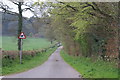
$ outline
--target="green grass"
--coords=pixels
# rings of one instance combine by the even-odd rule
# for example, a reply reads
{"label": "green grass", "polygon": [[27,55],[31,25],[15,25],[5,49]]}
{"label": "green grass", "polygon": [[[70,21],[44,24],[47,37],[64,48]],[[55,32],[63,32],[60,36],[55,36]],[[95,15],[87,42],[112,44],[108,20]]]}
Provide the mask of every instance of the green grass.
{"label": "green grass", "polygon": [[14,61],[13,60],[13,64],[12,62],[11,65],[4,67],[3,66],[2,73],[4,75],[6,75],[16,73],[22,72],[30,69],[40,65],[41,64],[45,62],[48,58],[56,49],[57,48],[51,48],[46,52],[37,54],[35,57],[27,59],[23,59],[23,64],[19,64],[19,58]]}
{"label": "green grass", "polygon": [[[42,49],[47,47],[51,45],[51,44],[47,39],[41,38],[25,38],[27,39],[23,39],[23,44],[24,42],[23,46],[23,50],[31,50]],[[0,36],[0,40],[2,38],[2,43],[0,43],[0,46],[2,44],[3,51],[4,50],[17,50],[17,38],[15,37],[8,37],[5,36],[1,37]]]}
{"label": "green grass", "polygon": [[61,51],[61,55],[65,61],[69,64],[75,69],[79,72],[80,72],[81,75],[85,78],[118,78],[118,70],[117,65],[116,67],[114,63],[107,62],[100,60],[93,61],[91,58],[80,57],[76,57],[70,56],[63,51]]}
{"label": "green grass", "polygon": [[2,76],[2,67],[0,65],[0,76]]}

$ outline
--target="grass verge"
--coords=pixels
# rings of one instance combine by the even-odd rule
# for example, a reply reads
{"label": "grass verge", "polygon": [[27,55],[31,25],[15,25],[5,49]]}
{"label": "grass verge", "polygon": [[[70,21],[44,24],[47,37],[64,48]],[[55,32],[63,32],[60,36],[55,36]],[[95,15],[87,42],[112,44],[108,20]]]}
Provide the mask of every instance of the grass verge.
{"label": "grass verge", "polygon": [[101,60],[98,60],[94,61],[90,58],[81,57],[77,57],[71,56],[67,54],[62,50],[61,53],[61,55],[65,61],[69,64],[80,73],[83,77],[84,78],[118,78],[118,69],[116,65],[115,67],[115,63],[112,63]]}
{"label": "grass verge", "polygon": [[19,64],[19,59],[16,59],[10,66],[6,66],[2,68],[2,75],[7,75],[21,72],[28,70],[40,65],[45,62],[48,58],[56,49],[57,48],[49,48],[51,49],[47,50],[47,52],[37,54],[35,57],[26,59],[23,59],[23,64]]}

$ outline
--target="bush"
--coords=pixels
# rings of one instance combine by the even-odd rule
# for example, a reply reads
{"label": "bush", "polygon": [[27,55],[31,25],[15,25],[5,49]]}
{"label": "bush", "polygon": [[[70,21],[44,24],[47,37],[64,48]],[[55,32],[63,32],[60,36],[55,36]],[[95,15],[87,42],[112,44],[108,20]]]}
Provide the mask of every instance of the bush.
{"label": "bush", "polygon": [[[19,63],[19,51],[8,51],[2,50],[2,63],[3,67],[10,66],[15,65],[13,64]],[[25,60],[31,60],[33,57],[38,56],[42,56],[43,53],[50,49],[51,48],[44,48],[46,49],[39,50],[35,50],[23,51],[22,54],[22,59]],[[51,47],[56,47],[54,45]]]}

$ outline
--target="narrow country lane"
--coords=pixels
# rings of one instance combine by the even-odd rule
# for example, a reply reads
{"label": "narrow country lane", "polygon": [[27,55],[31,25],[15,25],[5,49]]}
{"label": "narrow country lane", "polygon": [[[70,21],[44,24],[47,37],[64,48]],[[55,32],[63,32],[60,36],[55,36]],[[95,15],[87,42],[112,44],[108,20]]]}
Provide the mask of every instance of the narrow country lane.
{"label": "narrow country lane", "polygon": [[80,74],[69,65],[62,59],[60,55],[60,51],[62,48],[63,47],[59,47],[49,58],[45,63],[39,66],[28,71],[17,74],[6,76],[3,78],[80,78]]}

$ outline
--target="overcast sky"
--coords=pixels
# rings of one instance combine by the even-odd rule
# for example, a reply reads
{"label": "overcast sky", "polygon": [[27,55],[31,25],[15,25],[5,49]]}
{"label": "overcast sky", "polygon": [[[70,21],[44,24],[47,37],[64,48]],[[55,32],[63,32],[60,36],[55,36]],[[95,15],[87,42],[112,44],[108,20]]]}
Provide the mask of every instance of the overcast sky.
{"label": "overcast sky", "polygon": [[[5,4],[9,6],[9,7],[13,9],[10,9],[14,12],[17,12],[18,14],[18,9],[17,5],[14,4],[8,0],[0,0],[1,1]],[[84,1],[82,2],[87,1],[93,1],[106,2],[106,1],[109,2],[115,1],[116,2],[120,0],[58,0],[58,1],[71,2],[79,2]],[[54,2],[56,0],[22,0],[25,2],[29,2],[33,3],[38,1],[41,2],[47,2],[45,1],[49,2],[47,1],[52,2]],[[28,11],[23,12],[23,16],[26,17],[30,18],[31,16],[32,18],[33,14],[31,11],[27,10]],[[22,8],[25,8],[27,6],[22,6]],[[42,12],[41,13],[39,12],[38,14],[41,14]]]}
{"label": "overcast sky", "polygon": [[[17,5],[14,4],[8,0],[2,0],[3,3],[7,5],[11,8],[11,11],[16,12],[18,13],[18,9]],[[28,11],[24,11],[23,14],[24,17],[28,17],[29,18],[33,16],[33,13],[31,11],[27,10]],[[25,2],[29,2],[33,3],[39,1],[46,1],[44,0],[25,0]],[[25,8],[27,6],[22,6],[22,8]]]}

